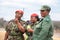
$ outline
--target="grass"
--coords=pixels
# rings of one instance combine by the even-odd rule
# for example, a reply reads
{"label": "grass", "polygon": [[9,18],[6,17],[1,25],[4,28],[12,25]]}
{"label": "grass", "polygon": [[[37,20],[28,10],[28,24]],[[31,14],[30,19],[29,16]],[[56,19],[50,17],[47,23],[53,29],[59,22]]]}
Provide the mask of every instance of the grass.
{"label": "grass", "polygon": [[1,32],[0,30],[0,40],[3,40],[4,38],[5,32]]}
{"label": "grass", "polygon": [[[58,33],[59,32],[54,32],[54,34],[53,39],[56,40],[60,40],[60,32]],[[0,40],[3,40],[4,38],[5,32],[4,31],[0,31]]]}

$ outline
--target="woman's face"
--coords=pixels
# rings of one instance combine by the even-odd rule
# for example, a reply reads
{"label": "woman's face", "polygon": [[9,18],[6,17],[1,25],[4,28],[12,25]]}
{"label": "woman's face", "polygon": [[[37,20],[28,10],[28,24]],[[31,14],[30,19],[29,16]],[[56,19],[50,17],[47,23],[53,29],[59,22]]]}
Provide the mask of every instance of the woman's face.
{"label": "woman's face", "polygon": [[21,18],[23,15],[22,14],[17,12],[15,15],[16,18]]}
{"label": "woman's face", "polygon": [[37,18],[35,17],[31,17],[30,21],[31,19],[31,22],[35,23],[37,20]]}

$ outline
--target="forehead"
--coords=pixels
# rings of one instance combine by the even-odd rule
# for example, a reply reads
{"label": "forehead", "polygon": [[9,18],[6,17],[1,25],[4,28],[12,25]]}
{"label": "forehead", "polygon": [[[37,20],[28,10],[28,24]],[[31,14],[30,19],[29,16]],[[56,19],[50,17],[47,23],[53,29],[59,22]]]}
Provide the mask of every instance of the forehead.
{"label": "forehead", "polygon": [[16,14],[23,15],[21,13],[17,12],[18,13],[14,13]]}
{"label": "forehead", "polygon": [[33,16],[32,16],[31,18],[37,18]]}
{"label": "forehead", "polygon": [[40,12],[44,12],[48,10],[40,10]]}

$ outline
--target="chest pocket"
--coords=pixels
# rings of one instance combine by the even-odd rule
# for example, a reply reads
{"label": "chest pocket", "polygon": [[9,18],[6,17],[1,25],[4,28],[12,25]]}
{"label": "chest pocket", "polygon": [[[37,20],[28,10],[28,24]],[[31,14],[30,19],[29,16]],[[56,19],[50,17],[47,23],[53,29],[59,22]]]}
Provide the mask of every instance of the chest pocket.
{"label": "chest pocket", "polygon": [[12,28],[11,26],[12,31],[18,31],[18,28],[16,24],[12,23]]}
{"label": "chest pocket", "polygon": [[35,32],[33,32],[37,35],[39,35],[40,32],[42,28],[42,22],[38,24],[37,23],[35,30],[34,28]]}
{"label": "chest pocket", "polygon": [[10,30],[10,35],[17,35],[17,34],[19,31],[17,25],[15,23],[11,23]]}

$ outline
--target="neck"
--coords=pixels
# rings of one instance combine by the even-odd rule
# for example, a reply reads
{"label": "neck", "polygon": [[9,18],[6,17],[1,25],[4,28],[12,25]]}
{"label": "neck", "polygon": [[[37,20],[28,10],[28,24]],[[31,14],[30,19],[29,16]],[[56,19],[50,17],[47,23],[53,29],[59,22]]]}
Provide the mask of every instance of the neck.
{"label": "neck", "polygon": [[42,18],[44,18],[49,15],[46,15]]}
{"label": "neck", "polygon": [[36,20],[34,23],[33,21],[33,24],[37,22]]}
{"label": "neck", "polygon": [[15,19],[21,20],[21,18],[19,18],[15,17]]}

